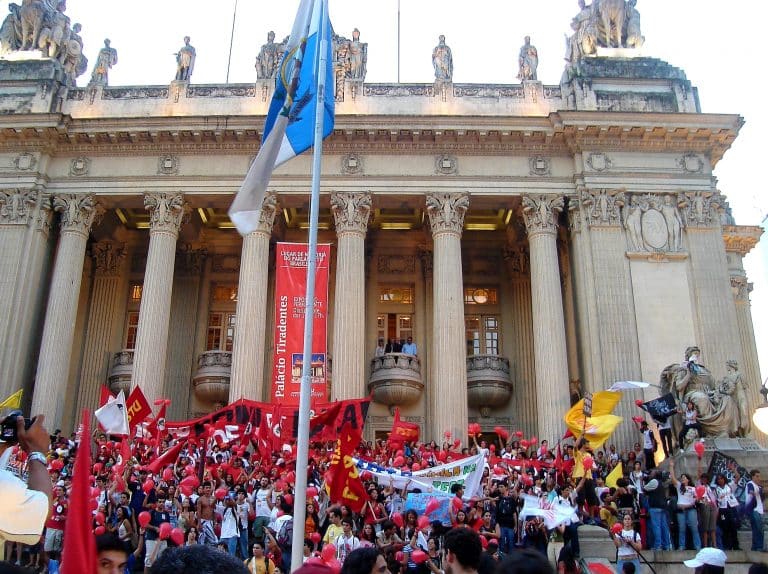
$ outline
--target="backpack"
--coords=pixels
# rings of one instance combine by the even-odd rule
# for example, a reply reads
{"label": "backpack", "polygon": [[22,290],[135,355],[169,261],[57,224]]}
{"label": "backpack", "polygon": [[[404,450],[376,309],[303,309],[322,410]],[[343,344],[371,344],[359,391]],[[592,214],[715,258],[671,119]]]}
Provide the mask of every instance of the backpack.
{"label": "backpack", "polygon": [[282,548],[287,548],[291,547],[292,543],[293,535],[293,518],[290,518],[282,524],[277,536],[276,540],[278,544]]}

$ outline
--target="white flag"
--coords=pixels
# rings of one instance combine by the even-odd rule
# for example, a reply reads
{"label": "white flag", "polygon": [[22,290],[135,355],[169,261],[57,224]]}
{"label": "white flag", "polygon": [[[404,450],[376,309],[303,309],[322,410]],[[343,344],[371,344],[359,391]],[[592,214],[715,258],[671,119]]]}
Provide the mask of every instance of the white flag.
{"label": "white flag", "polygon": [[652,386],[648,383],[636,381],[617,381],[607,390],[612,391],[618,391],[627,390],[642,389]]}
{"label": "white flag", "polygon": [[96,418],[107,434],[116,435],[129,435],[129,426],[124,393],[122,389],[116,398],[112,398],[102,407],[95,411]]}

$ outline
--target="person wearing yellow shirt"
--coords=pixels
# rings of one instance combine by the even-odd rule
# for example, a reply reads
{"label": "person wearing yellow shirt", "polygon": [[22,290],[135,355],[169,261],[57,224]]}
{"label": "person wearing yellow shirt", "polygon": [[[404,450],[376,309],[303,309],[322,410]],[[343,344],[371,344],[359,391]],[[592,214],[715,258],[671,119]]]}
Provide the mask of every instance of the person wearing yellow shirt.
{"label": "person wearing yellow shirt", "polygon": [[245,564],[250,574],[274,574],[275,570],[275,565],[272,560],[267,557],[264,553],[264,547],[259,543],[257,542],[253,544],[252,551],[252,557],[244,561]]}
{"label": "person wearing yellow shirt", "polygon": [[341,524],[341,514],[339,508],[332,508],[328,512],[331,523],[327,529],[323,540],[324,544],[333,543],[335,542],[337,538],[343,534],[343,528]]}

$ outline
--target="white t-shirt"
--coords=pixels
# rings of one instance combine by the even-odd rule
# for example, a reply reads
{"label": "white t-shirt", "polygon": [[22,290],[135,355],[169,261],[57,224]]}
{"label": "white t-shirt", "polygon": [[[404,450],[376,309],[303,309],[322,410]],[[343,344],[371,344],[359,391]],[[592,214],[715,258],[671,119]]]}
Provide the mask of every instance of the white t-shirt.
{"label": "white t-shirt", "polygon": [[636,532],[633,530],[622,530],[620,536],[625,541],[617,548],[617,557],[620,561],[624,557],[633,557],[637,556],[637,551],[628,543],[631,541],[638,543],[641,541],[640,534]]}
{"label": "white t-shirt", "polygon": [[0,544],[4,544],[4,541],[15,541],[33,545],[40,539],[49,509],[48,497],[42,492],[28,489],[27,484],[4,469],[0,469]]}
{"label": "white t-shirt", "polygon": [[687,507],[692,507],[695,503],[696,496],[694,487],[690,486],[685,487],[680,483],[678,489],[678,493],[677,504],[678,508]]}

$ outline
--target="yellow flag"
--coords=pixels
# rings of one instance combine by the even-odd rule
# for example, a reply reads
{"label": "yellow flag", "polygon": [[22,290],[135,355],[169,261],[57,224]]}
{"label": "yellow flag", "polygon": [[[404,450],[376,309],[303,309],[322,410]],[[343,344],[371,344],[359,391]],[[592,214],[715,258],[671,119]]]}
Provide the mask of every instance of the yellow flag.
{"label": "yellow flag", "polygon": [[8,397],[0,403],[0,408],[4,408],[17,409],[21,408],[21,402],[23,389],[22,388]]}
{"label": "yellow flag", "polygon": [[610,488],[614,488],[617,487],[617,480],[623,477],[623,467],[621,462],[619,461],[614,468],[608,475],[605,480],[605,485]]}
{"label": "yellow flag", "polygon": [[621,393],[609,391],[600,391],[593,394],[592,399],[592,416],[585,419],[583,411],[584,401],[583,399],[576,403],[564,416],[564,421],[575,437],[585,436],[592,448],[599,448],[611,435],[623,418],[611,414],[621,397]]}

